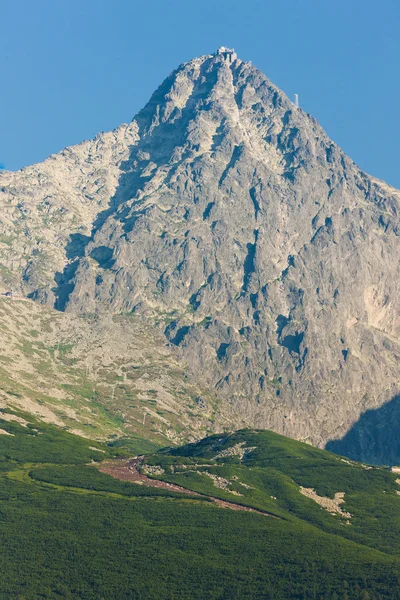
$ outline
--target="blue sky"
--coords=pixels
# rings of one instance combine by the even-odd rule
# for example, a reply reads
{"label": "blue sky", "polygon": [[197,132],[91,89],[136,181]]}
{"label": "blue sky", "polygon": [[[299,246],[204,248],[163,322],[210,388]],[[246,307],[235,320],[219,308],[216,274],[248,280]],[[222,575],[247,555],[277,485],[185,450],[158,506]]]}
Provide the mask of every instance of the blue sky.
{"label": "blue sky", "polygon": [[196,56],[214,51],[220,45],[234,46],[242,60],[250,60],[291,97],[297,92],[303,108],[314,115],[332,137],[363,169],[400,187],[400,178],[398,142],[400,138],[400,35],[400,2],[396,0],[287,0],[283,2],[264,0],[145,0],[0,0],[1,37],[0,134],[0,164],[11,170],[42,160],[52,153],[130,120],[166,76],[180,63]]}

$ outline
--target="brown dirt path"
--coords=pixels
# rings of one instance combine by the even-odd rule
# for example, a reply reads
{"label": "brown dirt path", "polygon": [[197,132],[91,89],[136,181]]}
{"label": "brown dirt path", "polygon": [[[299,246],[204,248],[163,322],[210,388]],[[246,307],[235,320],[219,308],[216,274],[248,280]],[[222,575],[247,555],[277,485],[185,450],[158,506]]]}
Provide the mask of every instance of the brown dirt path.
{"label": "brown dirt path", "polygon": [[217,498],[182,487],[178,485],[159,480],[152,479],[143,474],[139,471],[139,467],[143,462],[143,457],[137,457],[127,461],[123,459],[119,459],[110,461],[105,461],[96,466],[98,470],[122,481],[129,481],[141,485],[183,493],[194,496],[198,498],[204,497],[208,498],[221,508],[228,508],[232,510],[251,512],[277,519],[280,519],[280,517],[267,512]]}

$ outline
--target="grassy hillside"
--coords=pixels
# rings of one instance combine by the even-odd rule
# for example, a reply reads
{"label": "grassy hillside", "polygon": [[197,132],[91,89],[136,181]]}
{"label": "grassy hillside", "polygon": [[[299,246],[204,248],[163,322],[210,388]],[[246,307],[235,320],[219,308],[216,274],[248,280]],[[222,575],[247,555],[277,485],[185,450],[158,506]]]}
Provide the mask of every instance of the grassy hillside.
{"label": "grassy hillside", "polygon": [[[400,555],[400,477],[385,467],[374,467],[355,462],[268,431],[243,430],[229,435],[215,435],[181,448],[163,450],[149,459],[152,464],[156,463],[166,471],[161,478],[194,490],[209,492],[216,496],[272,512],[286,519],[299,518],[325,531],[369,546],[391,554]],[[338,505],[339,511],[332,514],[312,497],[323,498],[318,501],[325,505],[324,499],[334,499],[336,494],[343,494],[343,499]],[[341,515],[340,511],[352,515],[347,517]]]}
{"label": "grassy hillside", "polygon": [[[349,464],[330,454],[267,432],[240,431],[230,436],[215,436],[180,449],[166,450],[147,456],[143,471],[157,464],[166,471],[160,476],[203,493],[198,497],[114,479],[95,469],[100,461],[131,454],[130,449],[148,452],[148,443],[136,438],[131,448],[116,448],[81,438],[51,425],[34,422],[29,416],[9,412],[0,414],[0,428],[4,433],[0,435],[0,567],[0,599],[62,598],[109,599],[267,599],[342,599],[395,598],[400,596],[400,560],[395,542],[400,500],[396,493],[395,477],[387,471]],[[320,495],[346,491],[344,509],[352,513],[349,526],[341,515],[331,515],[313,500],[301,495],[298,484],[315,488]],[[279,520],[260,514],[223,509],[211,502],[209,496],[225,498],[232,502],[261,508],[277,515]],[[222,481],[211,478],[206,472],[227,481],[229,490],[219,487]]]}
{"label": "grassy hillside", "polygon": [[26,299],[0,297],[0,408],[10,406],[31,413],[46,422],[68,427],[70,431],[89,438],[105,440],[136,436],[150,440],[158,446],[201,438],[213,429],[213,423],[217,400],[188,379],[185,366],[157,329],[144,325],[143,320],[130,313],[112,316],[88,314],[82,316],[58,312]]}

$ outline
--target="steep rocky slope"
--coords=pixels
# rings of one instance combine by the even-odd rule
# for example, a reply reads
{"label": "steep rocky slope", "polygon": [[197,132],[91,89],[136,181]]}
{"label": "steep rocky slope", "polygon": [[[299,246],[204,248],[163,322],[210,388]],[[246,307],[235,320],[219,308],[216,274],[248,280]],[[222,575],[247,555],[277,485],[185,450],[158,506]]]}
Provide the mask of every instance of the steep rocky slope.
{"label": "steep rocky slope", "polygon": [[188,380],[186,363],[179,358],[174,347],[168,348],[160,333],[131,314],[122,314],[99,318],[93,314],[77,315],[55,311],[30,300],[0,298],[0,409],[7,407],[31,413],[44,421],[64,427],[77,434],[97,439],[140,437],[160,445],[198,438],[213,429],[216,398]]}
{"label": "steep rocky slope", "polygon": [[91,230],[98,213],[106,207],[117,186],[121,163],[128,157],[130,145],[137,139],[136,126],[133,122],[130,126],[122,125],[113,132],[99,134],[95,139],[67,149],[50,157],[42,163],[28,167],[16,173],[5,171],[0,172],[0,289],[16,291],[36,298],[51,305],[55,302],[54,289],[71,255],[79,252]]}
{"label": "steep rocky slope", "polygon": [[[158,327],[187,362],[191,378],[220,398],[221,415],[229,412],[231,425],[264,427],[319,445],[343,436],[367,409],[381,407],[399,392],[398,364],[400,319],[398,287],[399,275],[398,210],[400,192],[362,172],[327,136],[315,120],[298,108],[256,68],[226,53],[204,56],[184,64],[169,76],[131,123],[29,169],[0,175],[1,202],[8,210],[2,218],[4,279],[31,296],[69,313],[108,315],[132,312],[152,327]],[[216,424],[221,426],[224,418],[216,416]]]}

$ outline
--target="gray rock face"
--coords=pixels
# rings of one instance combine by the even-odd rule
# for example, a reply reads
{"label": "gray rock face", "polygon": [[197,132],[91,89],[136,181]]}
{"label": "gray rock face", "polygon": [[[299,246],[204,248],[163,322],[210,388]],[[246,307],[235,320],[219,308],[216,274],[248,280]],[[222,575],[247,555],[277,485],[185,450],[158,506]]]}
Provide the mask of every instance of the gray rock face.
{"label": "gray rock face", "polygon": [[55,301],[54,292],[64,269],[70,262],[70,257],[80,253],[85,242],[91,234],[93,223],[98,213],[106,208],[116,188],[120,172],[120,165],[129,155],[130,147],[137,139],[136,123],[122,125],[113,132],[100,134],[94,139],[51,156],[44,162],[24,169],[15,173],[4,171],[0,172],[0,290],[13,290],[24,295],[30,295],[51,306]]}
{"label": "gray rock face", "polygon": [[[55,209],[61,213],[60,221],[46,223],[43,254],[56,244],[57,252],[41,267],[29,236],[17,229],[14,211],[2,228],[10,226],[23,249],[12,254],[12,260],[2,259],[23,291],[68,311],[110,313],[133,311],[152,323],[164,316],[164,335],[184,356],[194,377],[221,399],[221,410],[235,428],[245,425],[268,428],[322,446],[330,440],[342,437],[367,409],[380,407],[399,393],[398,361],[399,349],[399,191],[364,173],[330,140],[314,118],[297,108],[256,67],[224,54],[204,56],[181,66],[167,78],[130,125],[112,134],[102,161],[93,142],[72,162],[66,159],[75,149],[53,159],[52,202],[56,180],[61,183]],[[8,206],[10,197],[24,206],[35,204],[24,220],[29,231],[44,221],[38,208],[47,201],[42,182],[48,171],[49,160],[36,167],[34,183],[30,171],[0,174],[0,187],[5,195],[1,205]],[[74,198],[63,193],[74,188]],[[90,198],[85,193],[85,186],[90,186]]]}

